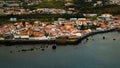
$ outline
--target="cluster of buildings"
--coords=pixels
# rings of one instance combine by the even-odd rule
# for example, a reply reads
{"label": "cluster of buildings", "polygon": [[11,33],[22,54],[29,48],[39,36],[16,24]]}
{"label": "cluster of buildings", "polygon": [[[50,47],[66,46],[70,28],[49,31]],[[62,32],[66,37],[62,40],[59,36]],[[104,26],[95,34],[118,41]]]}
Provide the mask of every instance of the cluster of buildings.
{"label": "cluster of buildings", "polygon": [[[118,27],[120,26],[120,21],[119,17],[114,17],[109,14],[104,14],[100,16],[97,20],[93,20],[93,21],[89,19],[83,18],[70,18],[70,20],[67,20],[63,18],[59,18],[58,21],[54,21],[53,23],[48,22],[34,21],[31,25],[31,22],[27,22],[23,23],[24,22],[19,22],[8,24],[4,24],[0,26],[0,39],[23,39],[36,40],[55,39],[60,37],[64,37],[67,36],[69,38],[79,38],[83,35],[84,35],[93,31],[102,31],[113,28]],[[96,28],[91,28],[89,27],[93,26]],[[86,28],[84,29],[81,28]]]}
{"label": "cluster of buildings", "polygon": [[6,8],[2,9],[1,7],[0,12],[0,14],[9,14],[7,15],[12,14],[16,15],[25,14],[32,14],[37,13],[42,14],[46,13],[44,14],[65,14],[66,12],[66,10],[62,9],[48,8],[40,8],[35,10],[31,10],[18,7],[17,8],[15,7],[11,8]]}
{"label": "cluster of buildings", "polygon": [[17,7],[13,7],[11,8],[7,7],[3,9],[1,7],[0,12],[0,14],[8,14],[6,15],[13,14],[28,14],[27,10],[23,8]]}
{"label": "cluster of buildings", "polygon": [[85,0],[86,4],[88,1],[88,3],[92,3],[93,7],[94,6],[100,5],[99,6],[111,4],[115,4],[120,5],[120,0]]}
{"label": "cluster of buildings", "polygon": [[38,9],[30,11],[30,12],[34,13],[33,12],[41,13],[40,14],[44,13],[49,14],[65,14],[66,12],[66,10],[62,9],[50,8],[38,8]]}
{"label": "cluster of buildings", "polygon": [[26,11],[27,9],[22,8],[21,5],[22,5],[20,1],[10,0],[12,1],[0,1],[0,14],[23,14],[28,13]]}
{"label": "cluster of buildings", "polygon": [[120,5],[120,0],[109,0],[109,3],[112,4],[116,4]]}
{"label": "cluster of buildings", "polygon": [[17,7],[21,6],[21,2],[20,1],[16,1],[13,0],[9,1],[0,1],[0,7]]}
{"label": "cluster of buildings", "polygon": [[41,13],[52,14],[62,14],[66,13],[66,10],[64,9],[50,8],[37,8],[33,10],[27,9],[28,8],[23,8],[22,6],[24,2],[28,2],[28,4],[26,5],[30,6],[39,4],[45,0],[26,0],[23,2],[19,1],[15,1],[13,0],[11,1],[0,1],[0,14],[29,14],[38,13],[43,14]]}
{"label": "cluster of buildings", "polygon": [[18,7],[14,7],[10,8],[8,7],[7,9],[7,7],[3,9],[0,9],[0,14],[9,14],[7,15],[12,14],[16,15],[25,14],[32,14],[37,13],[42,14],[46,13],[47,14],[62,14],[66,13],[66,10],[62,9],[48,8],[40,8],[35,10],[31,10]]}

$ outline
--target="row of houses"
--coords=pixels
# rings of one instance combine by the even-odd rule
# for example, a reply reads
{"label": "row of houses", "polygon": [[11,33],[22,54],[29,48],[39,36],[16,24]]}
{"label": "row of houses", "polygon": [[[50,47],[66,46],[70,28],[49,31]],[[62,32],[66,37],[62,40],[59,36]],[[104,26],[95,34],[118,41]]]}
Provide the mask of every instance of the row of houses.
{"label": "row of houses", "polygon": [[[42,22],[38,20],[36,22],[35,20],[33,24],[32,24],[29,22],[25,22],[25,24],[21,23],[23,22],[18,22],[11,24],[4,24],[0,26],[0,35],[1,37],[6,39],[6,35],[7,37],[7,39],[28,39],[32,40],[30,39],[40,40],[49,39],[53,39],[64,36],[70,37],[74,36],[76,37],[80,37],[85,34],[88,33],[89,33],[95,30],[103,30],[115,27],[120,26],[120,21],[118,18],[117,20],[113,19],[105,21],[92,20],[84,18],[72,18],[69,20],[67,20],[63,18],[59,18],[58,21],[54,21],[52,24],[49,22]],[[111,17],[108,14],[106,15],[100,15],[103,16],[104,18],[109,17]],[[90,27],[92,26],[97,26],[97,27],[93,29],[89,28]],[[80,29],[83,28],[84,25],[85,29]]]}
{"label": "row of houses", "polygon": [[66,12],[66,10],[62,9],[48,8],[40,8],[35,10],[31,10],[18,7],[14,7],[10,8],[8,7],[3,9],[2,7],[0,10],[0,14],[28,14],[37,13],[44,14],[42,13],[51,14],[65,14]]}
{"label": "row of houses", "polygon": [[42,13],[55,14],[62,14],[66,13],[66,10],[62,9],[50,8],[38,8],[38,9],[31,11],[34,12]]}
{"label": "row of houses", "polygon": [[76,28],[75,28],[71,25],[67,25],[67,24],[63,26],[61,25],[55,25],[49,24],[45,22],[42,22],[42,23],[38,21],[36,21],[33,25],[28,22],[27,21],[23,27],[23,24],[20,22],[18,22],[14,24],[10,24],[2,26],[0,31],[2,31],[0,33],[3,34],[10,34],[11,35],[12,34],[15,40],[15,38],[17,38],[21,39],[22,38],[29,38],[40,39],[46,37],[56,37],[66,35],[70,35],[70,33],[73,34],[71,32],[76,30]]}
{"label": "row of houses", "polygon": [[98,6],[99,4],[99,6],[111,4],[116,4],[120,5],[120,0],[83,0],[87,3],[91,3],[93,6]]}
{"label": "row of houses", "polygon": [[18,7],[14,7],[10,8],[8,7],[3,9],[2,7],[0,10],[0,14],[27,14],[27,12],[28,14],[27,9],[22,8]]}

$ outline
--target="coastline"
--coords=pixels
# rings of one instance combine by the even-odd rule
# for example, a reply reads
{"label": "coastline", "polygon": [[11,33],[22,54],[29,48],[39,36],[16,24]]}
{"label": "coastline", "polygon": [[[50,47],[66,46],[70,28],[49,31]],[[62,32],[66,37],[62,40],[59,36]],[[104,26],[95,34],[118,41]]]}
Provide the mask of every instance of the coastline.
{"label": "coastline", "polygon": [[89,33],[85,34],[87,35],[82,36],[78,39],[72,42],[70,41],[63,43],[59,43],[56,45],[69,45],[67,44],[72,45],[76,45],[80,43],[81,43],[81,41],[89,37],[90,36],[98,34],[110,32],[115,31],[119,28],[111,28],[113,29],[109,29],[102,31],[96,31]]}
{"label": "coastline", "polygon": [[80,42],[88,37],[96,34],[105,33],[113,31],[115,31],[119,28],[111,28],[113,29],[109,29],[100,31],[94,31],[86,34],[82,36],[76,40],[70,41],[68,38],[67,40],[63,39],[65,41],[56,41],[56,39],[52,40],[0,40],[0,44],[6,45],[7,46],[11,46],[17,44],[50,44],[63,45],[76,45],[80,43]]}

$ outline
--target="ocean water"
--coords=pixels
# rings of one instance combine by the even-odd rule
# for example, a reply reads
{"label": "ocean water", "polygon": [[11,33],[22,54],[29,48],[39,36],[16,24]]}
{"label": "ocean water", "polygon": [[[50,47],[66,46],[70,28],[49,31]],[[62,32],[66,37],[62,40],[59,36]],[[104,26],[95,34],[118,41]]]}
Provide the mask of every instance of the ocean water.
{"label": "ocean water", "polygon": [[[111,33],[98,34],[91,37],[90,36],[88,41],[84,40],[78,45],[71,45],[61,46],[57,46],[56,50],[53,50],[52,47],[54,45],[43,45],[39,44],[35,45],[18,45],[20,44],[13,46],[5,46],[1,45],[0,48],[0,68],[120,68],[120,33],[118,32],[109,32]],[[24,52],[20,50],[24,49],[31,49],[29,48],[34,48],[34,50],[32,51],[26,51]],[[103,39],[103,36],[105,36],[105,39]],[[42,50],[43,48],[44,50],[44,51]],[[114,39],[116,40],[113,40]]]}

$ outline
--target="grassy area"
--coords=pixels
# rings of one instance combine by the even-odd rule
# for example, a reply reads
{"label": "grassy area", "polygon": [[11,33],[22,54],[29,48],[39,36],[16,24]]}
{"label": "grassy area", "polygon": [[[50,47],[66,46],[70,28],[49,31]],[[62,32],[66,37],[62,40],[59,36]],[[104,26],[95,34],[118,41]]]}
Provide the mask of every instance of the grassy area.
{"label": "grassy area", "polygon": [[77,8],[77,11],[78,9],[80,13],[97,13],[99,15],[103,13],[109,13],[115,15],[120,14],[120,5],[112,4],[108,5],[100,6],[95,7],[91,6],[87,7]]}
{"label": "grassy area", "polygon": [[65,9],[65,4],[64,6],[65,2],[64,0],[58,0],[56,1],[52,0],[50,1],[45,1],[40,3],[36,5],[28,6],[27,3],[23,3],[23,7],[26,8],[28,8],[32,10],[39,8],[56,8]]}
{"label": "grassy area", "polygon": [[62,1],[46,1],[39,4],[36,8],[65,8],[64,3],[64,1],[60,0]]}
{"label": "grassy area", "polygon": [[108,5],[104,6],[92,7],[90,10],[90,12],[97,13],[105,13],[116,14],[114,15],[119,14],[120,14],[120,5]]}

